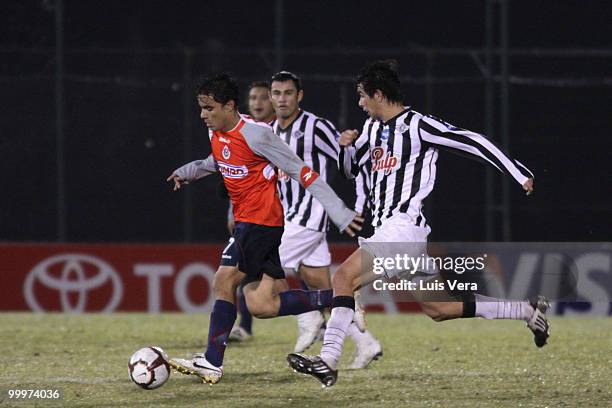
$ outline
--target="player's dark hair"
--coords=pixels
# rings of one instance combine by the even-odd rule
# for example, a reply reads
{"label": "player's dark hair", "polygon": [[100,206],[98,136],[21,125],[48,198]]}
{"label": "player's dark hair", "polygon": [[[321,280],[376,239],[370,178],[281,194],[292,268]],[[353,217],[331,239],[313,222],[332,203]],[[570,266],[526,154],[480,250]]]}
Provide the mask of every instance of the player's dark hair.
{"label": "player's dark hair", "polygon": [[212,97],[215,101],[224,105],[233,100],[237,109],[239,94],[239,88],[235,80],[225,73],[211,75],[203,79],[203,80],[198,87],[198,95],[204,95]]}
{"label": "player's dark hair", "polygon": [[250,92],[251,89],[256,88],[265,88],[269,90],[270,90],[270,84],[266,81],[256,81],[249,84],[247,92]]}
{"label": "player's dark hair", "polygon": [[280,82],[293,81],[293,82],[298,92],[303,89],[302,88],[301,79],[296,75],[288,71],[280,71],[272,76],[271,81],[272,82],[276,82],[274,81]]}
{"label": "player's dark hair", "polygon": [[361,85],[364,91],[368,96],[372,97],[377,90],[380,90],[383,95],[388,102],[401,104],[403,101],[403,96],[401,90],[399,75],[398,73],[399,65],[396,60],[380,60],[368,64],[360,70],[356,80],[357,85]]}

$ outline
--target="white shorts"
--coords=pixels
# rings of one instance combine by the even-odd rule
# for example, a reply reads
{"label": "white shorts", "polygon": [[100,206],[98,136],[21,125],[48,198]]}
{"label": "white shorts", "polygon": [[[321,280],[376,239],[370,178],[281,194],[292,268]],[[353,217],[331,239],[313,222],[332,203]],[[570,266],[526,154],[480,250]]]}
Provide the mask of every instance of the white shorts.
{"label": "white shorts", "polygon": [[300,225],[287,222],[284,227],[284,231],[279,249],[279,253],[282,267],[289,269],[297,270],[301,264],[313,267],[323,267],[331,265],[331,258],[326,237],[326,233],[306,228]]}
{"label": "white shorts", "polygon": [[[375,258],[379,258],[374,262],[379,262],[378,266],[380,271],[384,270],[384,275],[388,278],[396,276],[404,272],[408,272],[412,273],[419,272],[430,274],[438,273],[437,269],[433,270],[427,267],[427,237],[431,229],[428,226],[424,227],[416,226],[412,218],[406,214],[400,213],[388,219],[385,219],[380,227],[376,228],[374,234],[368,238],[359,237],[359,246],[370,254]],[[408,259],[406,262],[400,262],[400,266],[388,266],[383,263],[383,259],[396,259],[398,255],[403,259],[405,255]],[[401,265],[415,266],[415,268],[405,268]],[[415,264],[413,261],[419,261]]]}

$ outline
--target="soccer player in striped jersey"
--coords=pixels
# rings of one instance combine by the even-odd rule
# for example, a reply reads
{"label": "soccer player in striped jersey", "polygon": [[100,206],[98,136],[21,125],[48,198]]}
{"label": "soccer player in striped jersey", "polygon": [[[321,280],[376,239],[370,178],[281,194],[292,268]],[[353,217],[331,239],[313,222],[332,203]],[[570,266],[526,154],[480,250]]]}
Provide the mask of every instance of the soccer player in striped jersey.
{"label": "soccer player in striped jersey", "polygon": [[182,373],[196,375],[209,384],[217,383],[223,375],[223,360],[228,336],[236,318],[236,290],[239,282],[246,280],[244,292],[249,310],[259,318],[299,314],[328,307],[331,302],[331,290],[302,291],[288,289],[278,253],[284,223],[283,212],[276,188],[277,175],[275,168],[281,169],[291,177],[301,179],[304,187],[323,204],[333,223],[342,231],[353,237],[360,228],[361,218],[353,211],[347,208],[328,185],[275,135],[269,126],[240,115],[237,109],[238,86],[229,76],[223,74],[207,78],[199,88],[197,99],[201,110],[201,117],[208,128],[212,152],[207,158],[189,163],[173,171],[167,180],[173,182],[176,191],[184,184],[217,172],[221,173],[234,208],[236,226],[228,244],[223,251],[220,264],[213,281],[214,304],[210,319],[207,350],[191,359],[171,359],[169,365]]}
{"label": "soccer player in striped jersey", "polygon": [[[248,88],[248,109],[251,117],[256,121],[271,124],[276,118],[272,104],[270,100],[269,90],[270,90],[268,82],[264,81],[257,81],[250,84]],[[252,316],[248,310],[243,292],[243,285],[240,285],[238,291],[238,310],[240,317],[240,323],[232,329],[227,341],[242,342],[252,338]],[[228,211],[228,231],[232,234],[235,225],[232,206],[230,200]]]}
{"label": "soccer player in striped jersey", "polygon": [[[281,171],[279,175],[278,188],[285,215],[285,228],[279,249],[281,264],[284,268],[297,274],[310,289],[331,289],[330,270],[331,258],[326,237],[328,226],[328,217],[324,207],[311,193]],[[321,178],[328,182],[328,168],[337,166],[339,147],[337,143],[338,133],[334,125],[327,120],[300,108],[304,93],[300,78],[291,72],[282,71],[272,76],[270,87],[271,99],[277,118],[272,125],[275,133],[310,167],[319,173]],[[359,327],[354,323],[349,326],[349,333],[357,348],[350,368],[365,368],[373,360],[382,355],[381,344],[363,327]],[[302,352],[314,343],[324,322],[324,317],[320,310],[297,315],[299,334],[295,347],[295,352]]]}
{"label": "soccer player in striped jersey", "polygon": [[[451,149],[483,160],[512,177],[529,195],[533,190],[533,175],[524,165],[508,156],[483,135],[456,127],[432,116],[424,116],[403,105],[397,66],[394,61],[379,61],[363,67],[357,79],[358,104],[369,116],[360,135],[356,130],[344,130],[339,141],[341,148],[339,164],[342,172],[348,177],[354,177],[362,166],[371,164],[370,179],[374,233],[370,238],[360,241],[360,247],[342,264],[333,277],[334,296],[331,316],[328,323],[320,356],[310,356],[294,353],[288,356],[289,363],[295,370],[315,376],[326,386],[332,386],[337,381],[337,364],[341,354],[346,333],[354,314],[353,291],[381,277],[373,272],[373,259],[392,257],[398,253],[391,248],[402,241],[404,250],[413,251],[410,256],[417,257],[426,252],[427,235],[430,231],[422,212],[422,202],[434,187],[438,149]],[[476,294],[467,294],[460,302],[446,294],[444,299],[427,300],[427,293],[411,291],[426,314],[436,321],[459,318],[482,317],[488,319],[512,319],[525,321],[533,333],[536,346],[545,346],[549,333],[549,325],[545,315],[550,303],[541,295],[531,300],[517,301],[492,298]],[[389,278],[407,271],[387,269],[383,272]],[[433,282],[438,282],[437,271],[418,271],[428,273]]]}

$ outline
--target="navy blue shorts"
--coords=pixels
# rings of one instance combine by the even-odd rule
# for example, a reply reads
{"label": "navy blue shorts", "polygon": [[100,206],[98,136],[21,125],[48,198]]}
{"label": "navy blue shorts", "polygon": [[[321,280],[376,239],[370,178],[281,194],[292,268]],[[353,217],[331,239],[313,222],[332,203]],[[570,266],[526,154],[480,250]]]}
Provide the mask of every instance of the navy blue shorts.
{"label": "navy blue shorts", "polygon": [[284,279],[285,275],[281,265],[278,251],[283,233],[284,227],[273,227],[243,222],[237,222],[233,234],[223,251],[220,264],[224,266],[238,266],[239,270],[247,275],[242,283],[243,285],[252,282],[261,280],[262,275],[265,274],[275,279]]}

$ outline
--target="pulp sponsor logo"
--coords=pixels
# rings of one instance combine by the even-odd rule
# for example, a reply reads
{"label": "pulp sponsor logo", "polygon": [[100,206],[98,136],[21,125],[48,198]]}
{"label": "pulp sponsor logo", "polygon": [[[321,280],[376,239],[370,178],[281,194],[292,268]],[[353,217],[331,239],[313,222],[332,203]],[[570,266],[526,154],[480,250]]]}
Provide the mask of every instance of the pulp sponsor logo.
{"label": "pulp sponsor logo", "polygon": [[237,179],[246,177],[248,174],[248,169],[245,165],[239,166],[228,164],[220,161],[216,163],[218,163],[219,171],[223,177],[228,178],[232,178]]}
{"label": "pulp sponsor logo", "polygon": [[377,147],[372,150],[371,155],[373,166],[372,172],[381,171],[388,175],[393,170],[396,168],[399,162],[399,157],[391,154],[391,152],[385,153],[384,149],[380,147]]}

